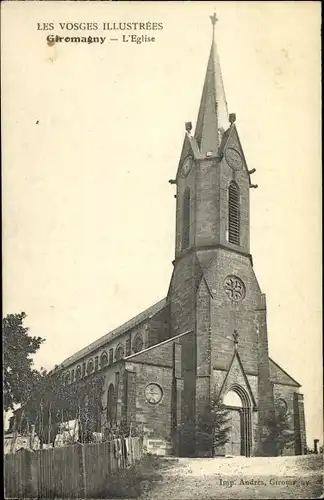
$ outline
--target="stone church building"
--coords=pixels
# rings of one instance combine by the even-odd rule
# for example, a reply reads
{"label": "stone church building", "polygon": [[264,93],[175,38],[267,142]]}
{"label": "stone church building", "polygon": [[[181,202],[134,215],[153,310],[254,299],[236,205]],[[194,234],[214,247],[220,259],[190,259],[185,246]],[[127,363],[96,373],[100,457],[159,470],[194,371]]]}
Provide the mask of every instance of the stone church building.
{"label": "stone church building", "polygon": [[261,290],[254,271],[250,245],[250,190],[256,187],[250,179],[254,171],[249,169],[238,134],[235,115],[228,113],[214,33],[212,42],[196,125],[194,134],[190,123],[186,123],[186,130],[175,179],[169,181],[176,186],[176,222],[175,251],[172,276],[165,298],[64,361],[58,368],[64,371],[66,383],[74,383],[97,372],[104,374],[105,382],[100,427],[124,421],[134,426],[142,426],[150,451],[169,454],[188,455],[198,453],[194,431],[183,434],[180,430],[186,423],[198,421],[212,395],[218,395],[229,410],[231,430],[229,440],[225,447],[225,454],[250,456],[266,454],[259,435],[266,431],[267,416],[273,411],[275,401],[289,413],[291,427],[295,432],[295,444],[283,452],[291,454],[304,454],[306,444],[303,396],[300,392],[300,384],[269,357],[268,345],[266,297]]}

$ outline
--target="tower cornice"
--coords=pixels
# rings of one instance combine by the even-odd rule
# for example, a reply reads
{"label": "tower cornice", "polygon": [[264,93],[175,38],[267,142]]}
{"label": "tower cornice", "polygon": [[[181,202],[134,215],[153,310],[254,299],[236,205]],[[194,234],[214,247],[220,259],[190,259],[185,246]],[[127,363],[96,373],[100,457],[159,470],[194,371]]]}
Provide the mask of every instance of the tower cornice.
{"label": "tower cornice", "polygon": [[194,246],[191,247],[186,250],[184,250],[178,255],[176,257],[172,262],[173,266],[174,266],[181,260],[187,256],[193,253],[197,253],[197,252],[213,250],[220,249],[226,250],[228,252],[233,252],[243,256],[248,257],[251,263],[251,264],[253,268],[253,258],[251,254],[244,251],[220,244],[214,244],[216,245]]}

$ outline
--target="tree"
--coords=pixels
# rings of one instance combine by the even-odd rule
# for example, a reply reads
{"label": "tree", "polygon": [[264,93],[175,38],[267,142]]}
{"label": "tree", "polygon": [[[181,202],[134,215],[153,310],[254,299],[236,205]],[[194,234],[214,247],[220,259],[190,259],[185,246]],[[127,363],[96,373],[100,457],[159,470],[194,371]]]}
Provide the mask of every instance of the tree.
{"label": "tree", "polygon": [[25,427],[27,422],[35,424],[35,430],[40,442],[41,448],[44,443],[54,445],[57,434],[62,430],[63,424],[73,420],[78,422],[79,436],[79,441],[84,442],[91,442],[93,439],[93,434],[97,429],[101,415],[102,409],[102,398],[104,381],[104,377],[98,374],[94,374],[86,378],[75,382],[71,384],[65,384],[63,371],[55,369],[48,373],[44,371],[39,379],[39,384],[34,386],[29,399],[23,409],[24,413]]}
{"label": "tree", "polygon": [[[44,443],[54,443],[62,423],[71,420],[78,420],[79,424],[81,441],[90,441],[98,426],[102,410],[101,403],[103,391],[104,377],[95,374],[71,384],[65,384],[63,371],[56,368],[49,372],[43,369],[38,371],[33,368],[33,361],[30,356],[36,352],[44,341],[41,337],[32,337],[28,335],[28,329],[22,325],[27,315],[23,312],[19,314],[10,314],[3,319],[4,373],[4,410],[14,409],[15,404],[21,404],[20,408],[16,409],[14,418],[11,423],[11,427],[23,433],[29,433],[31,423],[35,425],[35,430],[42,448]],[[88,404],[84,404],[86,395],[88,399]]]}
{"label": "tree", "polygon": [[28,335],[28,328],[23,326],[23,322],[26,318],[26,314],[22,312],[19,314],[9,314],[2,320],[3,336],[3,347],[4,353],[3,360],[4,366],[3,370],[4,410],[14,409],[14,404],[22,404],[28,400],[32,387],[40,377],[39,372],[33,368],[33,361],[30,356],[36,353],[44,341],[42,337],[33,337]]}
{"label": "tree", "polygon": [[273,454],[276,456],[282,455],[284,448],[294,445],[295,439],[295,433],[291,426],[290,421],[291,417],[286,408],[281,404],[281,400],[276,400],[274,406],[274,410],[268,418],[267,424],[266,428],[261,436],[262,440],[272,444]]}
{"label": "tree", "polygon": [[210,402],[206,405],[205,410],[199,419],[196,429],[196,440],[198,447],[201,451],[206,452],[214,456],[216,452],[225,446],[229,439],[229,433],[231,428],[228,424],[229,420],[229,412],[218,397],[216,395],[212,395]]}

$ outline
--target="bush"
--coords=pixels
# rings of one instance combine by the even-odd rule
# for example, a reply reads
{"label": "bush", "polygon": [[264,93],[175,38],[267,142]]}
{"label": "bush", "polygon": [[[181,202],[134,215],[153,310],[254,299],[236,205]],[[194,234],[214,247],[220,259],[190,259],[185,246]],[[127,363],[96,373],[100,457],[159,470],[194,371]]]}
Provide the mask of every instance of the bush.
{"label": "bush", "polygon": [[168,460],[158,456],[148,454],[142,458],[142,460],[129,468],[121,471],[117,474],[110,477],[108,481],[109,486],[103,491],[98,493],[97,497],[106,499],[111,498],[139,498],[143,493],[147,492],[153,488],[155,483],[162,480],[162,476],[161,471],[171,466],[173,461]]}

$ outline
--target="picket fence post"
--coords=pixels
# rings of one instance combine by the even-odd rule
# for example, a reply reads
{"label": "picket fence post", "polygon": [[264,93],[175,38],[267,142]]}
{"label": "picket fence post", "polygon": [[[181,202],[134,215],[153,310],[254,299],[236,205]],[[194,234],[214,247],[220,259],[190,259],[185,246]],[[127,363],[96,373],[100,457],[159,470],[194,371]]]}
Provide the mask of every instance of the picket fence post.
{"label": "picket fence post", "polygon": [[81,444],[81,458],[82,470],[83,488],[84,498],[87,498],[87,484],[86,469],[85,450],[85,444]]}

